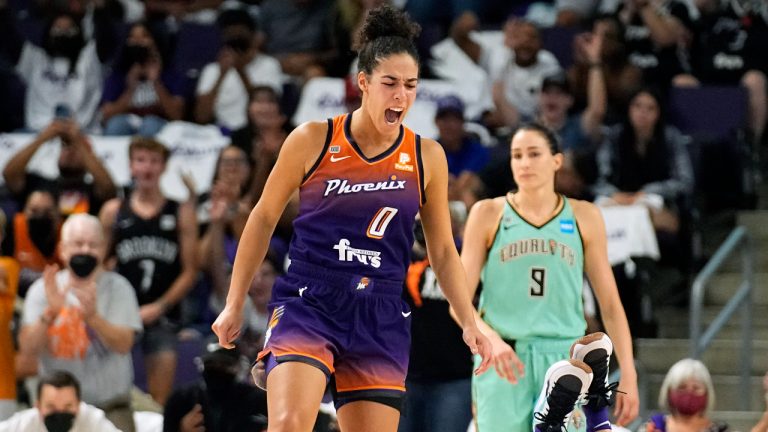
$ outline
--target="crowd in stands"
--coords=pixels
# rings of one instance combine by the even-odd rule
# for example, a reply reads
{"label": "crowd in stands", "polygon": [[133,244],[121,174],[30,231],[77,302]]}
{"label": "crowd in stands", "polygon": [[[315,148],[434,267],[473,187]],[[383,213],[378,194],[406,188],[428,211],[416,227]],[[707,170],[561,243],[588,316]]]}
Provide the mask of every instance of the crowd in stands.
{"label": "crowd in stands", "polygon": [[[28,423],[95,424],[108,420],[123,431],[135,431],[132,389],[138,360],[147,383],[138,383],[166,413],[165,430],[245,430],[266,423],[266,406],[262,390],[240,384],[264,341],[270,285],[285,269],[298,196],[290,201],[251,289],[238,353],[201,349],[194,379],[180,386],[176,378],[194,359],[181,353],[180,344],[196,341],[204,348],[211,337],[210,325],[223,307],[239,238],[289,131],[304,88],[320,76],[344,82],[344,109],[357,107],[355,36],[368,11],[388,0],[0,0],[0,132],[24,137],[26,145],[1,159],[0,209],[0,420],[12,416],[18,400],[36,408],[11,421]],[[698,174],[707,157],[696,150],[713,139],[698,136],[676,121],[686,113],[671,113],[671,100],[694,89],[726,87],[739,95],[745,117],[739,133],[728,134],[730,153],[744,148],[750,160],[759,159],[767,140],[768,2],[756,0],[454,0],[450,1],[394,0],[421,24],[422,78],[449,83],[456,91],[433,100],[435,135],[447,154],[455,236],[460,248],[463,219],[474,202],[513,190],[508,141],[517,127],[534,119],[558,133],[566,159],[556,179],[559,192],[606,206],[645,206],[662,255],[638,272],[619,262],[614,268],[634,335],[642,335],[652,317],[642,316],[636,296],[640,272],[664,269],[678,276],[666,293],[685,301],[685,279],[697,262],[692,239],[698,212],[719,207],[702,187]],[[404,295],[414,312],[408,420],[402,430],[450,430],[420,422],[419,412],[461,423],[468,421],[471,362],[417,239]],[[170,200],[159,183],[173,155],[157,134],[179,121],[215,126],[229,142],[218,154],[211,184],[200,184],[194,173],[183,177],[187,200]],[[128,137],[128,182],[119,182],[92,148],[92,139],[103,136]],[[38,173],[27,169],[51,141],[58,147],[58,172]],[[17,392],[17,381],[41,375],[37,390]],[[460,397],[430,406],[447,389]],[[758,169],[736,156],[729,158],[742,170]],[[248,416],[228,414],[234,405],[250,408]],[[668,385],[675,387],[684,379],[677,373]],[[706,382],[709,375],[685,363]],[[742,188],[724,194],[748,194]],[[429,360],[437,355],[452,362]]]}

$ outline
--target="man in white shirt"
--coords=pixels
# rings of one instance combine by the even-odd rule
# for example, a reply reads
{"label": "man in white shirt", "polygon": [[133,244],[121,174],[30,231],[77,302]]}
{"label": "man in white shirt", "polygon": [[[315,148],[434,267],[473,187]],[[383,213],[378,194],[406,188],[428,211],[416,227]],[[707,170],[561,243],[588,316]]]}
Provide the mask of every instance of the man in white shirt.
{"label": "man in white shirt", "polygon": [[221,13],[218,21],[221,29],[222,45],[217,61],[206,65],[201,73],[196,92],[195,120],[200,123],[215,123],[232,131],[239,129],[247,124],[247,107],[252,90],[259,85],[268,86],[274,89],[279,95],[282,91],[283,74],[279,62],[274,58],[259,52],[259,39],[255,23],[245,10],[229,10]]}
{"label": "man in white shirt", "polygon": [[0,432],[120,432],[106,417],[103,411],[85,403],[80,400],[80,387],[78,381],[69,373],[62,371],[55,371],[38,382],[38,400],[35,407],[17,413],[9,419],[0,423]]}

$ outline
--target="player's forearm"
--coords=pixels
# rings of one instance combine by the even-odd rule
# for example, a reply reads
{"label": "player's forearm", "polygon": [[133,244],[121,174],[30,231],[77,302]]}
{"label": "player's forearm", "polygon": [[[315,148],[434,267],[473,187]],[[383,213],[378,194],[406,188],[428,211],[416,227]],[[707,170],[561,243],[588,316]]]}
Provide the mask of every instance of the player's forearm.
{"label": "player's forearm", "polygon": [[229,291],[227,295],[227,306],[242,310],[248,290],[259,266],[266,254],[269,239],[274,229],[276,221],[271,221],[260,212],[258,206],[251,212],[241,237],[235,259]]}
{"label": "player's forearm", "polygon": [[457,254],[444,253],[444,257],[439,257],[433,260],[430,254],[430,261],[438,279],[438,282],[450,304],[458,324],[463,328],[468,324],[476,322],[475,317],[476,312],[472,304],[466,289],[466,275]]}
{"label": "player's forearm", "polygon": [[627,320],[623,308],[619,305],[618,307],[614,307],[609,311],[603,311],[603,318],[606,329],[613,342],[615,354],[618,360],[621,370],[621,377],[636,379],[631,337]]}

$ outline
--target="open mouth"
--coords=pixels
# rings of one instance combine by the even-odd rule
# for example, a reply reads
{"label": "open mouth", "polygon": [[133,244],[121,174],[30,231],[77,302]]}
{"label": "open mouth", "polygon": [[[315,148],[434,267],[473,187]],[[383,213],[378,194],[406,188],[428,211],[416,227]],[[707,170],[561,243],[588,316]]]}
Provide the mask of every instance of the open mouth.
{"label": "open mouth", "polygon": [[403,108],[389,108],[385,110],[385,118],[388,124],[393,125],[398,123],[401,117],[403,112]]}

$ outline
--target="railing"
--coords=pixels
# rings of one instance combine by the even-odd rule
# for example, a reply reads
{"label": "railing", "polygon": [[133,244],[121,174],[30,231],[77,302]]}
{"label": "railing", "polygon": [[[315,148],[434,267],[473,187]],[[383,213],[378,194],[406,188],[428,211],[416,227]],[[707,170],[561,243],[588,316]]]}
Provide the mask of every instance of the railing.
{"label": "railing", "polygon": [[[690,354],[692,358],[700,358],[712,342],[716,335],[737,311],[743,305],[743,312],[741,318],[742,342],[740,372],[741,386],[741,410],[749,410],[751,392],[747,391],[750,382],[752,355],[752,295],[754,288],[754,253],[752,241],[745,227],[741,226],[734,229],[694,280],[691,291],[690,338],[691,343]],[[725,261],[741,244],[741,283],[738,290],[722,309],[710,325],[702,333],[702,310],[706,285]]]}

